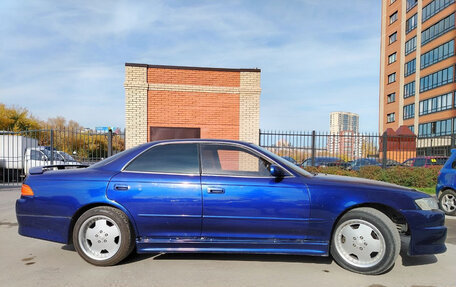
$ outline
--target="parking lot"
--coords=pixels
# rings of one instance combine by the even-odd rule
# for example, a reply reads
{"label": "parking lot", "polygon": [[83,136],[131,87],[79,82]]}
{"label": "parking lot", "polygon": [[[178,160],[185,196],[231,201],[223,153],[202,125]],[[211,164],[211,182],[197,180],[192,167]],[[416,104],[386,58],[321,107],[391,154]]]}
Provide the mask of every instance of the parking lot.
{"label": "parking lot", "polygon": [[367,286],[456,286],[454,272],[456,268],[456,218],[450,218],[446,220],[449,231],[447,242],[447,252],[436,256],[408,257],[403,248],[394,268],[388,273],[378,276],[367,276],[351,273],[342,269],[330,258],[276,255],[237,255],[215,254],[160,254],[132,255],[120,265],[112,267],[97,267],[90,265],[81,259],[71,246],[19,236],[17,232],[17,222],[15,217],[14,204],[20,193],[19,189],[3,188],[0,192],[0,286],[7,286]]}

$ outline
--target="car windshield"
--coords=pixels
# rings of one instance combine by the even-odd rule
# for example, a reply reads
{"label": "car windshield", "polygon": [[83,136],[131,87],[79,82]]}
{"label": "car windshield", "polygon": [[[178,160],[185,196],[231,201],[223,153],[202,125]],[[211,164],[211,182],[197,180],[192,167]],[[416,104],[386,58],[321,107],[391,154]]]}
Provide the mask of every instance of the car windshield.
{"label": "car windshield", "polygon": [[124,155],[127,154],[131,153],[135,153],[138,149],[143,149],[145,145],[149,145],[149,143],[147,143],[145,144],[139,145],[135,147],[125,150],[107,158],[96,163],[91,165],[90,168],[99,168],[107,165]]}
{"label": "car windshield", "polygon": [[65,152],[59,152],[59,155],[62,157],[67,161],[75,161],[75,159],[71,156]]}
{"label": "car windshield", "polygon": [[[62,156],[57,153],[55,150],[52,154],[53,154],[53,160],[62,161],[64,160]],[[47,149],[42,149],[41,151],[45,154],[49,161],[51,158],[51,151]]]}
{"label": "car windshield", "polygon": [[283,165],[297,173],[303,176],[310,177],[312,176],[312,174],[303,169],[296,165],[286,160],[264,148],[254,145],[256,148],[260,150],[267,155],[282,165]]}

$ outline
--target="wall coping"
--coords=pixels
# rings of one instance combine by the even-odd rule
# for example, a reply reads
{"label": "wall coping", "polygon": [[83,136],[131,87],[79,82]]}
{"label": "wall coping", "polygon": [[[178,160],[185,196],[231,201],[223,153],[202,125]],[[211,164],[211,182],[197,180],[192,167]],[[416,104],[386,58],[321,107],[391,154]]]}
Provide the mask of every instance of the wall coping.
{"label": "wall coping", "polygon": [[125,66],[139,67],[152,68],[168,69],[187,70],[196,70],[211,71],[232,72],[261,72],[261,69],[257,68],[246,68],[242,69],[230,68],[225,68],[203,67],[181,66],[159,65],[154,65],[135,63],[125,63]]}

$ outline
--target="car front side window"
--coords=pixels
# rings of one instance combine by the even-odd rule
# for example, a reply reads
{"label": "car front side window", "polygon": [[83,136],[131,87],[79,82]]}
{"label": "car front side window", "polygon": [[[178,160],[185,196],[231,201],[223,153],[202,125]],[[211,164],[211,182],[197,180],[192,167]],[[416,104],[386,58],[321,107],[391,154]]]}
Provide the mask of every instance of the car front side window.
{"label": "car front side window", "polygon": [[41,152],[33,150],[31,150],[30,153],[30,159],[32,160],[41,161],[43,156]]}
{"label": "car front side window", "polygon": [[271,176],[269,169],[270,163],[266,160],[258,156],[254,153],[246,149],[240,147],[228,145],[208,144],[201,145],[202,170],[203,174],[235,176],[260,177],[266,177]]}
{"label": "car front side window", "polygon": [[131,162],[127,166],[124,170],[132,172],[142,172],[165,173],[188,174],[199,174],[198,148],[197,144],[183,143],[181,144],[167,144],[155,146],[144,152],[137,157]]}

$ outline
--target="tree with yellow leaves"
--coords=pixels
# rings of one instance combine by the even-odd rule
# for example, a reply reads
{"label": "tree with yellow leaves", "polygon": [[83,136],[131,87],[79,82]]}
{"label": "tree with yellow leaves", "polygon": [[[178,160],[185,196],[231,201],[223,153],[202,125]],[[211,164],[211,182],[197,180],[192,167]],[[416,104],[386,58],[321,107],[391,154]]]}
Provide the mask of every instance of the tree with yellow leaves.
{"label": "tree with yellow leaves", "polygon": [[9,108],[4,105],[0,103],[0,130],[5,130],[17,132],[18,131],[31,130],[40,129],[41,126],[38,120],[31,115],[30,115],[28,110],[23,108],[15,108],[13,107]]}

